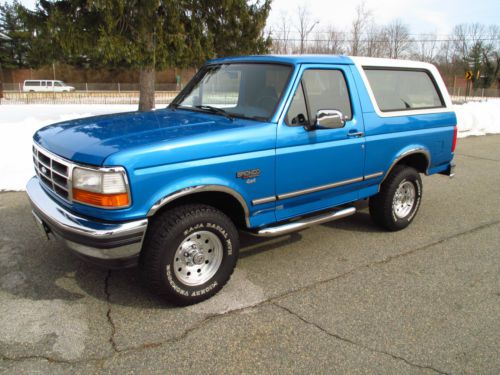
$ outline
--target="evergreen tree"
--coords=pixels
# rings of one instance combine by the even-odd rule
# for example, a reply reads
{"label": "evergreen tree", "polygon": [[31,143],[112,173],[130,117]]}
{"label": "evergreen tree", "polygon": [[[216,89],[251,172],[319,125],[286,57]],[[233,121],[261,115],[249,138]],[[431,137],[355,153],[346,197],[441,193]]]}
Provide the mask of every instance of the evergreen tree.
{"label": "evergreen tree", "polygon": [[3,68],[10,68],[27,67],[30,65],[28,60],[29,48],[32,39],[29,30],[27,29],[25,20],[23,17],[25,9],[19,3],[15,2],[11,4],[0,5],[0,31],[5,37],[0,39],[0,66]]}
{"label": "evergreen tree", "polygon": [[96,47],[104,62],[113,65],[123,65],[139,69],[140,77],[140,91],[139,110],[148,110],[154,107],[154,96],[155,70],[174,65],[187,47],[184,26],[181,17],[183,1],[170,0],[89,0],[90,9],[98,12],[104,21],[98,25],[94,25],[99,31]]}
{"label": "evergreen tree", "polygon": [[210,40],[213,47],[213,51],[216,56],[220,57],[236,55],[258,54],[267,53],[271,45],[272,41],[269,36],[265,37],[263,33],[271,6],[271,0],[258,1],[251,4],[245,0],[222,0],[218,1],[200,0],[197,5],[199,12],[199,18],[203,20]]}
{"label": "evergreen tree", "polygon": [[155,71],[169,67],[198,66],[208,58],[244,54],[258,54],[267,52],[271,44],[270,38],[262,35],[270,9],[271,0],[259,0],[250,2],[243,0],[139,0],[39,0],[35,11],[31,12],[17,3],[1,6],[0,31],[13,37],[11,45],[2,43],[0,50],[1,63],[11,67],[35,67],[61,62],[76,66],[138,69],[140,73],[140,110],[148,110],[154,107]]}

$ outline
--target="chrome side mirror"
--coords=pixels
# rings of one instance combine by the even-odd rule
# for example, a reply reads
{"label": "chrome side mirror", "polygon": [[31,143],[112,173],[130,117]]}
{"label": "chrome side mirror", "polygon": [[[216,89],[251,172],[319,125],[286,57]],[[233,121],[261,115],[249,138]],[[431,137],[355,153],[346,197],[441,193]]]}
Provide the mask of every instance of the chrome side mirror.
{"label": "chrome side mirror", "polygon": [[316,117],[315,123],[315,127],[321,129],[321,128],[330,129],[335,129],[344,127],[346,122],[345,117],[341,111],[337,110],[318,110]]}

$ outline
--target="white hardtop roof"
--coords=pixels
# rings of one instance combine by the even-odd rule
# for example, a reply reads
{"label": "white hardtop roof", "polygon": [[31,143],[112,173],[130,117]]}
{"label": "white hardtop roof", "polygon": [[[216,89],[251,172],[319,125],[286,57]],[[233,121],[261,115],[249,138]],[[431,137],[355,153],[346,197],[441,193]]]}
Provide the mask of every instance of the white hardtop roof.
{"label": "white hardtop roof", "polygon": [[411,68],[430,69],[434,67],[434,65],[427,63],[419,61],[407,60],[402,60],[383,58],[363,57],[355,56],[350,58],[356,65],[361,66],[399,67],[402,68]]}

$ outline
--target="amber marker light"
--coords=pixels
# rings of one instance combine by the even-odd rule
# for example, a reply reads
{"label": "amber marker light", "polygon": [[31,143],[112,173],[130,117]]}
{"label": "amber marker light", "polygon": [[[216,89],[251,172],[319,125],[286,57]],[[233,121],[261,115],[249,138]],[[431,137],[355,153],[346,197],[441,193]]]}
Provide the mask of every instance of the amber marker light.
{"label": "amber marker light", "polygon": [[112,194],[103,194],[92,192],[90,192],[78,189],[73,189],[73,200],[84,203],[96,206],[108,207],[111,208],[125,207],[129,205],[129,199],[127,193]]}
{"label": "amber marker light", "polygon": [[73,178],[72,182],[73,186],[72,193],[72,197],[73,201],[102,208],[124,208],[130,205],[130,198],[126,180],[126,174],[123,168],[114,168],[103,170],[77,167],[73,169]]}

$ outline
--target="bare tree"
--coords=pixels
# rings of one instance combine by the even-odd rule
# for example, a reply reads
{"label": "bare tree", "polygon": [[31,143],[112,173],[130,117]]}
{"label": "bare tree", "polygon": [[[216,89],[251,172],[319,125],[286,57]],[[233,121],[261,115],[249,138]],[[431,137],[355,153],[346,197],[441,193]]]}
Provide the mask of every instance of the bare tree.
{"label": "bare tree", "polygon": [[479,43],[480,43],[485,36],[486,30],[484,26],[475,22],[474,24],[460,24],[455,26],[452,32],[453,47],[453,51],[456,57],[462,61],[464,65],[468,64],[467,60],[471,54],[474,47]]}
{"label": "bare tree", "polygon": [[491,53],[494,60],[495,67],[493,71],[492,83],[498,82],[497,83],[500,89],[500,81],[499,83],[500,75],[500,26],[496,25],[491,25],[488,30],[488,36],[490,40],[491,44],[492,51]]}
{"label": "bare tree", "polygon": [[349,53],[354,56],[362,54],[362,41],[366,27],[369,23],[372,13],[366,7],[365,1],[356,6],[356,12],[355,17],[352,23],[351,30],[351,36]]}
{"label": "bare tree", "polygon": [[305,46],[308,37],[315,27],[320,21],[312,21],[308,8],[305,6],[298,6],[298,23],[296,27],[299,34],[300,42],[300,49],[299,51],[302,55],[305,51]]}
{"label": "bare tree", "polygon": [[339,55],[345,53],[345,48],[344,33],[338,30],[332,25],[330,25],[327,30],[326,34],[328,53],[333,54]]}
{"label": "bare tree", "polygon": [[387,55],[387,39],[382,27],[379,26],[372,21],[367,28],[366,32],[365,41],[364,55],[371,57],[383,57]]}
{"label": "bare tree", "polygon": [[345,50],[344,47],[344,33],[339,31],[331,24],[326,31],[320,32],[315,33],[315,40],[313,45],[310,49],[310,52],[315,53],[330,54],[339,55],[343,54]]}
{"label": "bare tree", "polygon": [[438,50],[437,36],[435,32],[431,34],[419,34],[414,44],[414,50],[413,57],[418,60],[431,63],[435,62],[437,56]]}
{"label": "bare tree", "polygon": [[279,23],[276,28],[277,32],[276,31],[277,37],[273,42],[273,49],[275,53],[282,54],[287,54],[291,52],[290,40],[291,28],[289,21],[289,16],[287,12],[281,12],[280,17]]}
{"label": "bare tree", "polygon": [[482,48],[481,75],[480,77],[482,85],[488,87],[497,82],[500,72],[500,27],[497,25],[490,25],[487,29],[481,44]]}
{"label": "bare tree", "polygon": [[386,26],[384,28],[385,37],[387,38],[389,56],[388,57],[396,59],[403,57],[404,54],[409,51],[411,42],[410,34],[408,26],[402,23],[402,20],[396,19]]}

